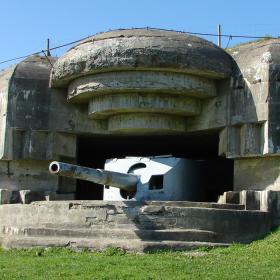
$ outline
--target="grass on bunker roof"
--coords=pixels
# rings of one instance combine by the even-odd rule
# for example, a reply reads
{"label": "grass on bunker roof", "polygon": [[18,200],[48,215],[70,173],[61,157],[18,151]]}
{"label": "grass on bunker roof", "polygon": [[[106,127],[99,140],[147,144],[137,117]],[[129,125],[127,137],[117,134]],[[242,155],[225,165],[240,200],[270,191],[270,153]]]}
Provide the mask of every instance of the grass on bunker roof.
{"label": "grass on bunker roof", "polygon": [[235,244],[227,248],[206,249],[206,248],[194,251],[182,252],[161,252],[145,254],[137,254],[127,253],[121,250],[110,248],[102,252],[93,252],[87,251],[75,252],[68,249],[42,249],[18,250],[0,251],[0,280],[11,279],[90,279],[220,279],[280,279],[280,228],[262,240],[256,241],[248,245]]}

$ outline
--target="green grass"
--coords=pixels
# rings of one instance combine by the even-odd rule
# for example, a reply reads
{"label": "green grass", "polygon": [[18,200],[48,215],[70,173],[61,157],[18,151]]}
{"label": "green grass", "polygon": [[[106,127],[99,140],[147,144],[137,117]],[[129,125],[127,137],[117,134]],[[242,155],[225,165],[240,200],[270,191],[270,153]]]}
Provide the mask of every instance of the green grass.
{"label": "green grass", "polygon": [[266,35],[263,36],[263,38],[253,40],[249,41],[242,42],[237,44],[232,45],[231,47],[225,48],[223,49],[229,52],[235,49],[235,48],[247,45],[255,45],[259,43],[265,42],[273,38],[271,35],[266,34]]}
{"label": "green grass", "polygon": [[262,240],[254,242],[248,245],[233,245],[228,248],[221,248],[209,250],[205,249],[189,253],[187,252],[164,252],[145,254],[132,254],[112,248],[101,252],[91,252],[87,251],[75,252],[65,249],[41,249],[0,251],[0,279],[84,279],[201,279],[263,279],[280,279],[280,229],[279,229]]}

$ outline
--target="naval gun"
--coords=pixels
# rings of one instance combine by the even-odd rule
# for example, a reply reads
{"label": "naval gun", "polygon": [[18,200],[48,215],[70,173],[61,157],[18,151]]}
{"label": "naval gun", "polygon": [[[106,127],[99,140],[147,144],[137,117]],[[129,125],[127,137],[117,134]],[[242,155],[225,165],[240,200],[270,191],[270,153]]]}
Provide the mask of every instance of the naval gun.
{"label": "naval gun", "polygon": [[148,200],[194,200],[197,194],[199,181],[200,178],[197,165],[194,161],[182,158],[178,158],[170,156],[155,156],[151,157],[129,157],[118,159],[107,159],[104,170],[91,168],[55,161],[50,164],[49,169],[50,173],[62,176],[89,181],[99,184],[104,185],[103,199],[112,201],[121,200],[126,200],[130,199],[139,201]]}
{"label": "naval gun", "polygon": [[107,186],[111,186],[125,191],[129,193],[132,193],[136,191],[136,187],[138,180],[139,182],[139,177],[136,175],[104,170],[85,167],[56,161],[53,161],[49,166],[49,170],[51,174],[56,174],[60,176],[68,177],[83,180],[88,181]]}

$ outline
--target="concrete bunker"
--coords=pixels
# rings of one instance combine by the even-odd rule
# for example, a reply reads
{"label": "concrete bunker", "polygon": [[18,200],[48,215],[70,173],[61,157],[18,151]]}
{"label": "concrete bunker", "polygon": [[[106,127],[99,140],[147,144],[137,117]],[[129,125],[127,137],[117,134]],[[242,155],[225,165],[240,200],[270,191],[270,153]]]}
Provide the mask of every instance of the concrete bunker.
{"label": "concrete bunker", "polygon": [[[228,55],[209,42],[193,36],[187,36],[181,33],[158,30],[135,29],[137,30],[121,30],[100,34],[82,42],[57,61],[51,73],[51,86],[55,88],[67,88],[67,100],[72,104],[87,105],[89,119],[105,126],[110,137],[98,135],[91,137],[78,136],[77,153],[77,160],[79,164],[88,166],[104,168],[104,163],[106,159],[114,157],[170,155],[178,157],[188,158],[196,162],[204,176],[206,182],[197,183],[198,190],[192,190],[188,200],[216,201],[218,196],[225,191],[232,190],[233,184],[233,167],[232,160],[219,157],[219,135],[222,123],[225,121],[219,112],[226,105],[223,97],[226,93],[219,86],[227,83],[227,78],[231,71],[231,61]],[[95,193],[91,188],[91,183],[77,182],[77,198],[99,198],[103,195],[101,190]],[[217,112],[204,115],[214,107]],[[91,158],[90,154],[94,155],[95,159]],[[219,79],[225,82],[218,83]]]}
{"label": "concrete bunker", "polygon": [[[211,246],[226,245],[231,242],[249,242],[266,234],[274,226],[279,224],[279,190],[280,186],[279,157],[279,88],[280,58],[279,40],[271,40],[246,44],[226,52],[208,41],[179,32],[150,29],[128,29],[100,33],[81,42],[57,59],[33,56],[0,73],[1,104],[0,109],[0,203],[6,205],[0,205],[0,240],[5,247],[52,246],[66,246],[70,244],[90,248],[103,248],[109,245],[115,245],[133,250],[148,250],[154,248],[191,248],[207,244]],[[108,158],[124,160],[126,156],[151,157],[170,155],[188,160],[198,168],[190,176],[182,171],[180,175],[197,179],[196,187],[190,190],[187,197],[177,197],[173,201],[168,199],[133,200],[137,195],[119,194],[119,201],[99,201],[107,190],[88,183],[49,174],[48,166],[52,160],[103,169]],[[164,190],[165,174],[154,173],[145,186],[148,191],[156,193]],[[149,166],[139,160],[124,171],[132,175]],[[172,179],[168,186],[172,189]]]}

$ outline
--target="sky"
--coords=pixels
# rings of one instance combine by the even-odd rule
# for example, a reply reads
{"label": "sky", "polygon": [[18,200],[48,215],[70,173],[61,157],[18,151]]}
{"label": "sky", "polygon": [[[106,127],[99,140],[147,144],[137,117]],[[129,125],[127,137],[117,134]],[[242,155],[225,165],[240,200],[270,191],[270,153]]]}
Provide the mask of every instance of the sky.
{"label": "sky", "polygon": [[[10,65],[18,62],[1,63],[2,61],[36,52],[46,48],[46,39],[50,38],[50,46],[53,47],[74,41],[94,34],[112,29],[138,27],[149,27],[169,29],[188,32],[209,33],[216,34],[218,23],[222,28],[222,34],[263,36],[268,35],[275,37],[280,36],[279,14],[280,6],[280,0],[235,0],[231,1],[213,0],[142,0],[138,1],[128,0],[49,0],[42,1],[30,0],[0,0],[0,17],[1,21],[0,36],[0,69],[4,69]],[[222,47],[231,46],[243,42],[245,39],[234,39],[222,38]],[[66,52],[71,46],[52,51],[52,56],[59,56]],[[211,41],[217,44],[217,38],[209,36],[200,36]]]}

